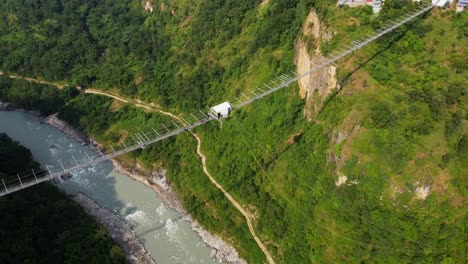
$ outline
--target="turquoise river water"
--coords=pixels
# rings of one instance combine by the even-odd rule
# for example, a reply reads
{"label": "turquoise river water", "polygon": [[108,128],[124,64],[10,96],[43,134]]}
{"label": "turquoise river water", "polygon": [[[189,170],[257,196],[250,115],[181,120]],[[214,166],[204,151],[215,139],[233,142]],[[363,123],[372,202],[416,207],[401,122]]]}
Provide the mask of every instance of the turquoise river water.
{"label": "turquoise river water", "polygon": [[[141,183],[114,171],[112,163],[108,161],[75,173],[71,179],[61,183],[57,186],[67,193],[72,194],[81,192],[90,197],[100,205],[115,212],[131,225],[158,264],[175,263],[218,263],[210,257],[211,248],[205,246],[201,239],[191,228],[188,222],[179,219],[178,213],[164,205],[155,191]],[[59,130],[47,124],[41,124],[39,119],[32,114],[21,112],[8,112],[0,111],[0,131],[5,133],[31,150],[35,159],[42,164],[57,165],[59,160],[64,164],[71,165],[73,161],[71,156],[85,158],[84,150],[89,154],[96,151],[88,146],[83,146],[72,138],[66,135]],[[52,144],[55,148],[49,149]]]}

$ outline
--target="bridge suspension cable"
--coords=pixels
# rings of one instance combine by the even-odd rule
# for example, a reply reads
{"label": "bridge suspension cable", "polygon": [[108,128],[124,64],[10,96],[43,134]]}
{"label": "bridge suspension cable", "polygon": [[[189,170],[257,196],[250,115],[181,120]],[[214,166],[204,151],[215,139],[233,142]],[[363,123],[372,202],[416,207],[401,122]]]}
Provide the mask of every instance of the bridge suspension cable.
{"label": "bridge suspension cable", "polygon": [[[52,180],[61,180],[61,177],[76,171],[136,150],[145,148],[146,146],[184,132],[218,118],[214,115],[201,112],[196,114],[191,114],[191,118],[183,119],[185,124],[181,125],[174,122],[162,125],[163,129],[157,129],[153,128],[148,133],[140,132],[130,135],[131,142],[120,142],[123,148],[118,150],[111,146],[111,152],[106,154],[100,151],[96,154],[90,155],[85,153],[86,157],[83,159],[77,159],[73,157],[74,163],[70,167],[66,167],[59,161],[60,166],[53,166],[45,165],[46,169],[36,171],[32,170],[27,173],[19,173],[15,176],[4,179],[2,178],[0,186],[0,197],[35,185],[44,182]],[[303,73],[299,73],[292,72],[281,75],[272,80],[253,90],[249,90],[251,96],[241,93],[242,99],[234,97],[235,101],[232,105],[234,110],[250,104],[262,98],[290,85],[302,78],[329,65],[374,41],[384,35],[392,31],[420,15],[432,9],[436,4],[422,6],[415,10],[402,16],[399,18],[388,23],[381,28],[331,53],[328,57],[321,60],[308,71]]]}

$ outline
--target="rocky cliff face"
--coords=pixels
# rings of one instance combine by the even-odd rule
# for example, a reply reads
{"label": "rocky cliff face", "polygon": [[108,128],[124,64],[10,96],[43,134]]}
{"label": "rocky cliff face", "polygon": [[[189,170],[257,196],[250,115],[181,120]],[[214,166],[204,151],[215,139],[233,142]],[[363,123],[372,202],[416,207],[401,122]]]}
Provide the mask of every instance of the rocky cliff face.
{"label": "rocky cliff face", "polygon": [[[323,56],[320,50],[320,42],[331,40],[332,34],[319,19],[317,13],[313,10],[311,10],[303,24],[302,32],[302,36],[296,44],[296,60],[297,72],[300,74],[309,71]],[[310,119],[320,110],[326,97],[335,89],[337,89],[336,70],[336,66],[330,65],[299,80],[300,94],[301,98],[306,99],[306,107],[304,111],[305,115]]]}

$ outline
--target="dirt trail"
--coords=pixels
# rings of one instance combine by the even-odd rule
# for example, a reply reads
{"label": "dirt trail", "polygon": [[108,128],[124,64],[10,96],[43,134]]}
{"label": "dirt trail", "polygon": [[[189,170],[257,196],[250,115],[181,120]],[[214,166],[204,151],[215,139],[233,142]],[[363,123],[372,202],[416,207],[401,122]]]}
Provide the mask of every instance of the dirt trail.
{"label": "dirt trail", "polygon": [[258,245],[266,256],[267,260],[269,264],[275,263],[273,258],[266,247],[262,242],[257,236],[254,229],[252,222],[253,216],[240,205],[227,191],[225,191],[223,187],[212,177],[207,168],[206,163],[206,158],[201,150],[201,140],[196,133],[191,132],[193,136],[197,139],[197,153],[200,157],[202,161],[203,169],[204,173],[207,175],[210,180],[218,189],[222,191],[225,196],[237,209],[245,218],[250,232],[253,237]]}
{"label": "dirt trail", "polygon": [[102,95],[105,96],[110,97],[114,99],[125,103],[129,103],[132,104],[137,107],[146,109],[151,111],[155,111],[160,113],[171,117],[183,123],[185,123],[179,117],[169,112],[164,111],[154,106],[149,105],[142,102],[130,99],[125,98],[95,89],[87,89],[86,88],[85,93]]}
{"label": "dirt trail", "polygon": [[[10,74],[7,76],[13,79],[22,79],[27,81],[36,83],[45,84],[51,85],[57,87],[60,91],[66,85],[63,85],[58,83],[43,81],[36,79],[22,76],[13,74]],[[0,75],[3,75],[3,73],[0,69]]]}
{"label": "dirt trail", "polygon": [[87,89],[86,88],[85,93],[101,95],[105,96],[110,97],[119,101],[121,101],[125,103],[129,103],[129,101],[121,97],[97,90],[91,89]]}
{"label": "dirt trail", "polygon": [[[276,263],[266,247],[258,237],[255,232],[253,225],[253,216],[246,210],[241,206],[241,204],[234,199],[212,176],[208,170],[206,164],[206,158],[201,149],[202,142],[200,138],[197,134],[192,131],[190,131],[197,141],[197,155],[201,158],[203,170],[205,174],[210,180],[224,195],[236,208],[245,218],[250,232],[254,239],[265,255],[267,259],[268,263],[272,264]],[[171,117],[184,124],[185,122],[179,117],[169,112],[164,111],[150,106],[143,103],[138,103],[132,102],[137,107],[144,108],[151,111],[155,111]],[[87,89],[85,92],[107,96],[126,103],[130,103],[127,99],[110,94],[100,91]]]}
{"label": "dirt trail", "polygon": [[[224,195],[236,208],[245,218],[250,232],[254,239],[265,255],[267,259],[268,263],[272,264],[276,263],[266,247],[258,237],[255,232],[255,230],[252,222],[254,218],[250,213],[241,206],[241,204],[234,199],[212,176],[208,170],[206,164],[206,158],[201,149],[202,142],[200,138],[197,134],[192,131],[190,131],[197,141],[197,155],[201,158],[203,170],[206,175],[210,180]],[[137,107],[143,108],[151,111],[155,111],[173,118],[184,124],[186,123],[178,116],[168,112],[158,109],[153,106],[146,104],[142,102],[124,98],[113,94],[94,89],[86,89],[85,93],[101,95],[106,96],[125,103],[130,103]],[[57,87],[58,89],[62,89],[64,86],[57,83],[48,82],[16,75],[9,75],[10,78],[19,79],[23,79],[27,81],[39,83],[52,85]]]}

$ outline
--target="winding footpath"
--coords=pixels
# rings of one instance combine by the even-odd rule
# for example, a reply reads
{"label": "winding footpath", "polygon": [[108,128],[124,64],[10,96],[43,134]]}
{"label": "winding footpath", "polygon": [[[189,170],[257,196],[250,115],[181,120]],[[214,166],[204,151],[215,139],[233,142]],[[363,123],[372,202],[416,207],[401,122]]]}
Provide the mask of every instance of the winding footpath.
{"label": "winding footpath", "polygon": [[[190,132],[197,141],[197,154],[201,160],[204,173],[210,180],[224,195],[244,217],[247,223],[249,231],[259,247],[263,252],[269,264],[274,264],[275,262],[272,256],[269,252],[267,248],[256,234],[253,223],[254,216],[249,212],[237,201],[231,196],[231,194],[224,189],[209,172],[206,163],[206,158],[201,149],[202,142],[199,136],[195,132],[191,131]],[[100,95],[112,98],[115,100],[125,103],[132,104],[137,107],[146,109],[147,110],[160,113],[169,116],[183,124],[186,123],[179,117],[169,112],[164,111],[155,107],[155,106],[144,103],[138,100],[129,99],[96,89],[86,89],[84,93]],[[9,77],[15,79],[21,79],[32,82],[53,85],[59,89],[63,89],[64,85],[56,83],[37,80],[37,79],[16,75],[10,74]],[[4,75],[2,71],[0,71],[0,75]]]}
{"label": "winding footpath", "polygon": [[197,153],[200,157],[202,162],[204,172],[208,177],[213,184],[221,191],[222,191],[225,196],[237,209],[245,218],[250,232],[254,239],[265,255],[267,259],[268,263],[272,264],[275,263],[273,258],[266,247],[258,237],[255,232],[252,222],[253,216],[246,210],[226,191],[224,189],[212,176],[209,172],[206,165],[206,159],[205,155],[201,152],[201,140],[195,132],[191,132],[194,137],[196,138],[197,142]]}
{"label": "winding footpath", "polygon": [[[29,82],[33,82],[35,83],[51,85],[57,87],[57,89],[62,90],[65,85],[64,85],[57,83],[44,81],[32,78],[22,76],[13,74],[6,75],[13,79],[20,79],[25,80]],[[4,75],[3,71],[0,70],[0,75]]]}
{"label": "winding footpath", "polygon": [[[268,263],[273,264],[276,262],[274,260],[267,248],[256,234],[253,224],[253,215],[243,208],[240,203],[235,200],[211,175],[207,168],[206,161],[206,157],[201,150],[201,146],[202,142],[199,136],[195,132],[191,131],[190,132],[194,137],[197,141],[197,155],[201,158],[203,170],[205,174],[210,180],[224,195],[245,218],[250,232],[254,239],[265,255],[267,259]],[[133,103],[134,106],[161,113],[175,119],[181,123],[184,124],[183,120],[179,117],[169,112],[154,108],[146,104],[141,102],[137,103]],[[127,99],[114,95],[102,91],[91,89],[89,89],[84,92],[87,93],[96,94],[110,97],[121,102],[130,103],[131,100]]]}

